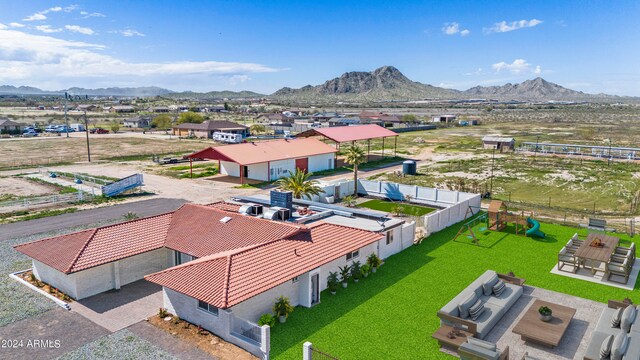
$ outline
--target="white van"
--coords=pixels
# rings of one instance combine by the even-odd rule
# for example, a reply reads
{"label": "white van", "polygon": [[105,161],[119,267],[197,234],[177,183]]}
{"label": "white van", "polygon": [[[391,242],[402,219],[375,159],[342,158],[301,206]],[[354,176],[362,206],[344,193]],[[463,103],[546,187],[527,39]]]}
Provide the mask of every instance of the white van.
{"label": "white van", "polygon": [[238,143],[242,143],[243,139],[242,134],[227,133],[221,132],[214,132],[213,135],[213,140],[226,143],[231,143],[233,144]]}
{"label": "white van", "polygon": [[70,124],[70,128],[74,130],[75,131],[79,132],[84,131],[86,130],[84,124]]}

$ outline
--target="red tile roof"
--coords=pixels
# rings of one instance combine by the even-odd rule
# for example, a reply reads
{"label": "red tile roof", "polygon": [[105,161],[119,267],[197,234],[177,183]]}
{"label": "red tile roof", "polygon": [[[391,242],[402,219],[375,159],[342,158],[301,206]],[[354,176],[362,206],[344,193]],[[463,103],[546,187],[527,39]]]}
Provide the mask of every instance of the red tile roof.
{"label": "red tile roof", "polygon": [[[169,230],[166,237],[165,247],[200,258],[209,255],[280,239],[299,231],[303,227],[289,223],[266,220],[230,212],[207,206],[191,204],[182,207],[174,212]],[[227,217],[231,219],[225,223],[219,220]]]}
{"label": "red tile roof", "polygon": [[326,223],[317,223],[304,230],[284,238],[245,249],[207,256],[145,277],[148,280],[221,308],[228,308],[338,258],[379,240],[382,236],[377,233]]}
{"label": "red tile roof", "polygon": [[172,217],[172,213],[159,215],[130,221],[122,223],[36,241],[15,246],[15,249],[55,269],[68,274],[100,265],[163,247],[166,234]]}
{"label": "red tile roof", "polygon": [[222,210],[237,213],[242,205],[223,201],[218,201],[220,202],[215,202],[207,205],[207,206],[216,208]]}
{"label": "red tile roof", "polygon": [[349,126],[331,127],[319,128],[308,130],[296,136],[301,137],[316,136],[320,135],[339,143],[356,141],[379,138],[398,136],[397,133],[375,124],[370,124],[368,125]]}
{"label": "red tile roof", "polygon": [[256,142],[251,142],[239,144],[211,147],[189,155],[190,158],[202,158],[234,162],[243,165],[247,165],[280,160],[302,158],[316,155],[334,153],[338,151],[335,148],[316,139],[309,139],[279,140]]}

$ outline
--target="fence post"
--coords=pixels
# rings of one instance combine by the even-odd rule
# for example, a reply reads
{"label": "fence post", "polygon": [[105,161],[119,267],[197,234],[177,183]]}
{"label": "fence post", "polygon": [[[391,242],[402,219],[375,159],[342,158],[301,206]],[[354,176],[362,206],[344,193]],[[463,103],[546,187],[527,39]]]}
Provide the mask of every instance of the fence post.
{"label": "fence post", "polygon": [[303,355],[302,359],[305,360],[312,360],[312,343],[310,342],[305,342],[303,345]]}
{"label": "fence post", "polygon": [[263,325],[261,328],[261,337],[260,350],[262,351],[264,360],[269,360],[270,358],[270,326],[268,325]]}

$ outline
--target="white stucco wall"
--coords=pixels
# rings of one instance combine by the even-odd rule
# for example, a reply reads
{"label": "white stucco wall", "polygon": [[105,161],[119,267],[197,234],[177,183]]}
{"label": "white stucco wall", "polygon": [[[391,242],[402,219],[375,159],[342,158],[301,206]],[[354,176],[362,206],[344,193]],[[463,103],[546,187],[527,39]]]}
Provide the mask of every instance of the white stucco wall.
{"label": "white stucco wall", "polygon": [[334,152],[329,154],[324,154],[312,156],[308,158],[308,172],[315,172],[324,170],[333,169],[335,162],[335,156]]}
{"label": "white stucco wall", "polygon": [[258,163],[260,164],[256,164],[248,165],[248,171],[247,178],[262,181],[268,181],[268,164],[266,163]]}
{"label": "white stucco wall", "polygon": [[32,260],[33,268],[33,272],[37,279],[55,287],[59,289],[66,294],[75,299],[77,298],[77,293],[75,279],[75,274],[65,274],[55,269],[36,260]]}
{"label": "white stucco wall", "polygon": [[277,297],[282,296],[288,297],[293,306],[297,306],[299,303],[299,285],[300,281],[293,283],[292,280],[288,280],[288,281],[238,304],[232,307],[231,309],[236,316],[253,322],[257,322],[262,314],[267,313],[272,313],[272,307]]}
{"label": "white stucco wall", "polygon": [[241,176],[240,175],[240,168],[239,164],[231,162],[224,161],[220,161],[220,173],[226,175],[237,177]]}
{"label": "white stucco wall", "polygon": [[381,259],[384,259],[402,250],[402,226],[398,226],[388,231],[393,232],[394,238],[393,243],[386,245],[386,233],[384,233],[385,237],[379,241],[379,254],[378,254]]}
{"label": "white stucco wall", "polygon": [[276,180],[280,178],[288,176],[288,171],[295,172],[295,159],[288,159],[286,160],[274,161],[270,163],[271,173],[271,180]]}
{"label": "white stucco wall", "polygon": [[113,263],[109,263],[75,273],[77,292],[77,300],[92,296],[109,290],[115,287]]}
{"label": "white stucco wall", "polygon": [[162,248],[134,256],[119,261],[120,286],[122,286],[135,281],[143,279],[145,275],[161,271],[167,268],[171,265],[171,257],[172,251],[165,248]]}

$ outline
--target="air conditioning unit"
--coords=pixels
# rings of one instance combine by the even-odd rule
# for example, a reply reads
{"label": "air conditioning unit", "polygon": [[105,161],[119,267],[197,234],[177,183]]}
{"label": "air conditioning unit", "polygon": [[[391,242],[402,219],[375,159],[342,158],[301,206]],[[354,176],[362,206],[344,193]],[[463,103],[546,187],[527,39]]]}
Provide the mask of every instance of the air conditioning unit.
{"label": "air conditioning unit", "polygon": [[245,215],[256,216],[261,215],[263,212],[263,206],[259,204],[251,203],[246,203],[248,204],[243,205],[239,208],[238,212]]}
{"label": "air conditioning unit", "polygon": [[263,216],[263,218],[270,220],[281,221],[285,221],[291,218],[291,213],[289,209],[281,207],[269,207],[271,208],[264,209]]}
{"label": "air conditioning unit", "polygon": [[258,216],[262,214],[263,212],[263,206],[258,204],[254,204],[250,209],[250,215],[254,216]]}
{"label": "air conditioning unit", "polygon": [[291,210],[287,208],[280,208],[278,211],[280,219],[280,220],[285,221],[290,219],[291,215]]}

